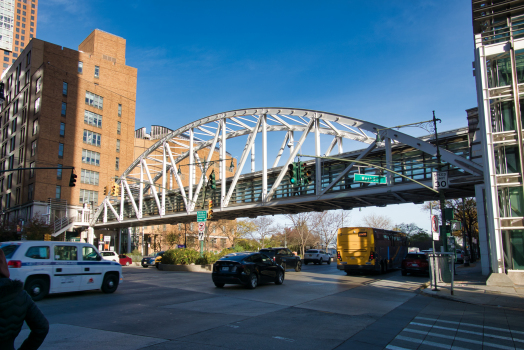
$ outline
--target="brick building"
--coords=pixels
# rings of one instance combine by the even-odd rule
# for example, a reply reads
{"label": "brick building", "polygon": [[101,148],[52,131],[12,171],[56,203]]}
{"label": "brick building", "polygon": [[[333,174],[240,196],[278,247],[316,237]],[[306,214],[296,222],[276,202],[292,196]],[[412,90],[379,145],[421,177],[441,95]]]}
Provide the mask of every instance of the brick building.
{"label": "brick building", "polygon": [[[126,42],[123,38],[95,29],[79,46],[77,51],[37,39],[32,39],[20,55],[2,75],[5,97],[0,114],[1,140],[0,166],[2,170],[12,170],[1,173],[0,180],[1,207],[3,219],[11,222],[21,218],[27,220],[38,214],[45,216],[54,227],[55,236],[67,231],[81,231],[86,229],[86,214],[91,206],[96,206],[103,200],[103,187],[121,173],[134,159],[134,140],[137,69],[127,66],[125,59]],[[68,187],[71,169],[64,169],[15,171],[17,168],[72,167],[78,178],[75,187]]]}
{"label": "brick building", "polygon": [[38,7],[38,0],[0,0],[0,47],[3,51],[3,66],[2,71],[5,71],[11,64],[15,62],[26,46],[36,35],[36,30]]}

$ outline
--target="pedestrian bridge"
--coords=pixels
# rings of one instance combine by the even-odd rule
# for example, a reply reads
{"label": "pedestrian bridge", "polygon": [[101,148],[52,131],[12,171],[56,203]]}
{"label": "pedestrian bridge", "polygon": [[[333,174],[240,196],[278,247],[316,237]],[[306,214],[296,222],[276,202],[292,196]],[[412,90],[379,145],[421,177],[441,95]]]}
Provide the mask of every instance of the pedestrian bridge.
{"label": "pedestrian bridge", "polygon": [[[96,210],[90,224],[96,228],[117,228],[191,222],[196,221],[196,213],[209,198],[213,200],[214,219],[229,219],[336,209],[349,209],[368,206],[383,206],[406,203],[419,203],[438,199],[438,194],[422,185],[431,187],[431,173],[438,168],[434,135],[417,138],[384,126],[345,116],[312,110],[285,108],[255,108],[230,111],[209,116],[190,123],[161,137],[128,167],[116,181],[120,189],[118,196],[108,195]],[[471,151],[467,128],[438,133],[443,170],[448,171],[450,187],[446,192],[446,198],[457,198],[475,195],[474,186],[483,182],[483,167],[469,159]],[[305,186],[291,185],[287,175],[287,167],[302,154],[331,157],[327,159],[300,157],[312,172],[312,182]],[[354,183],[353,178],[355,173],[368,174],[384,174],[387,178],[387,184]],[[213,168],[218,171],[216,190],[207,189],[206,182]],[[233,176],[225,176],[232,161],[231,155],[238,155]],[[204,158],[199,151],[206,149],[210,150]],[[182,173],[189,174],[184,180]],[[353,149],[345,152],[343,147]],[[377,133],[382,141],[377,141]],[[250,165],[249,171],[243,169]]]}

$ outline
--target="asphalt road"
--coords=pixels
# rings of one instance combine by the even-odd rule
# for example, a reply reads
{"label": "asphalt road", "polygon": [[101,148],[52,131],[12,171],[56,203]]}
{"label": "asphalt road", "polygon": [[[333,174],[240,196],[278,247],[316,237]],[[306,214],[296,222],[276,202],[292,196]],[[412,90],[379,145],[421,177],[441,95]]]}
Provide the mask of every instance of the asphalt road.
{"label": "asphalt road", "polygon": [[[51,323],[50,332],[41,349],[100,349],[123,350],[146,349],[150,350],[173,349],[354,349],[412,349],[408,347],[386,345],[393,341],[410,343],[403,338],[418,339],[421,334],[416,334],[415,338],[399,335],[417,316],[431,319],[438,312],[459,310],[458,303],[438,300],[414,293],[428,277],[401,276],[399,270],[380,276],[347,276],[332,265],[308,265],[300,272],[288,271],[283,285],[260,285],[254,290],[247,290],[240,286],[228,285],[222,289],[214,288],[210,274],[160,271],[154,268],[124,267],[124,281],[114,294],[104,294],[98,291],[53,295],[37,303]],[[28,331],[24,330],[17,340],[18,346]],[[436,306],[430,303],[441,303]]]}

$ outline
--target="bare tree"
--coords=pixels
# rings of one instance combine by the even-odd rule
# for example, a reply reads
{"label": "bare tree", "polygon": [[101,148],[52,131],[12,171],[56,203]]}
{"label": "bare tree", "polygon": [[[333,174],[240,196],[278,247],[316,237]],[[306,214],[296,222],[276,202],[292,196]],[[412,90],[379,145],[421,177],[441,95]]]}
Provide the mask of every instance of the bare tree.
{"label": "bare tree", "polygon": [[293,226],[293,232],[297,235],[299,244],[301,249],[302,256],[304,256],[305,248],[308,241],[317,227],[318,221],[314,220],[314,213],[307,213],[292,214],[288,214],[284,216],[291,221]]}
{"label": "bare tree", "polygon": [[386,216],[372,213],[367,215],[362,219],[365,226],[371,227],[374,228],[391,230],[393,226],[391,218],[390,218]]}
{"label": "bare tree", "polygon": [[316,232],[318,233],[321,243],[326,249],[331,242],[336,239],[339,228],[346,226],[349,224],[350,213],[348,211],[340,210],[334,211],[326,211],[318,213],[313,213],[313,221],[317,221]]}

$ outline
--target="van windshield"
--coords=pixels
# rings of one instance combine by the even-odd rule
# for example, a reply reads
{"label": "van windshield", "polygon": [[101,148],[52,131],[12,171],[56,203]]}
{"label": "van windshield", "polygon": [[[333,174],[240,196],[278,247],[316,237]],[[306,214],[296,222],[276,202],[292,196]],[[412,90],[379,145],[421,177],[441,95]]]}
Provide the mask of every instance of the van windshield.
{"label": "van windshield", "polygon": [[19,245],[15,244],[5,244],[7,245],[3,245],[0,247],[3,251],[5,255],[6,259],[8,259],[12,258],[13,255],[16,250],[18,249]]}

